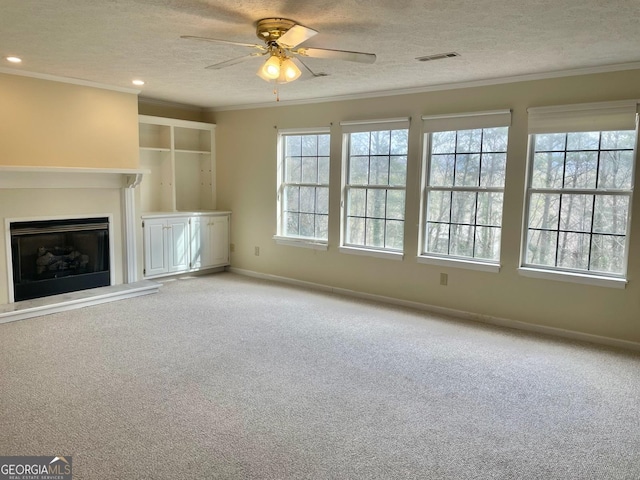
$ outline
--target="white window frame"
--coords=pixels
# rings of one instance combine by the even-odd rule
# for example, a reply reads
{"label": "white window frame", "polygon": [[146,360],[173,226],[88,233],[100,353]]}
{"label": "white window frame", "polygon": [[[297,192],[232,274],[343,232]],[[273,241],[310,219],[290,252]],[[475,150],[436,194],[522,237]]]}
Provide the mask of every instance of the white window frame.
{"label": "white window frame", "polygon": [[330,188],[329,183],[324,184],[316,183],[287,183],[285,175],[285,151],[284,144],[286,136],[323,135],[330,135],[330,127],[319,127],[317,128],[305,128],[279,129],[277,133],[278,136],[277,141],[277,233],[273,237],[277,244],[289,246],[308,248],[316,250],[328,250],[328,237],[326,240],[314,237],[308,237],[285,235],[283,226],[284,216],[283,214],[285,206],[284,197],[284,188],[289,185]]}
{"label": "white window frame", "polygon": [[[429,185],[429,179],[431,163],[431,135],[436,132],[455,131],[501,127],[511,128],[511,109],[463,113],[455,114],[431,115],[422,116],[423,124],[423,149],[422,162],[420,224],[417,263],[498,273],[500,269],[500,260],[494,261],[487,259],[430,252],[426,250],[426,237],[428,202],[428,195],[430,191],[458,191],[479,193],[488,192],[502,193],[504,199],[504,187],[468,187],[464,186],[436,187]],[[508,140],[505,154],[508,155]],[[502,221],[500,228],[502,234]]]}
{"label": "white window frame", "polygon": [[[341,221],[340,242],[339,252],[348,254],[361,255],[400,261],[404,259],[404,247],[400,250],[388,248],[350,244],[346,242],[348,215],[348,194],[351,186],[348,182],[349,174],[350,150],[350,133],[369,132],[391,130],[407,130],[409,135],[410,117],[401,117],[399,118],[383,119],[360,121],[345,121],[340,123],[343,137],[342,142],[343,149],[342,162],[341,205]],[[405,214],[406,212],[406,176],[404,187],[396,186],[356,185],[360,188],[390,190],[400,190],[405,192]],[[409,156],[409,146],[407,146],[407,164]],[[402,220],[404,229],[406,218]],[[403,234],[403,244],[406,239]]]}
{"label": "white window frame", "polygon": [[[529,128],[529,138],[524,209],[522,223],[521,245],[519,274],[528,277],[623,289],[626,287],[630,240],[634,182],[637,167],[639,139],[637,112],[639,103],[637,100],[602,102],[596,103],[528,108]],[[537,265],[527,263],[526,258],[529,239],[529,219],[531,195],[536,193],[573,194],[584,194],[598,196],[614,194],[628,196],[629,202],[625,240],[624,271],[620,274],[611,274],[604,272],[571,269],[562,267]],[[532,187],[533,167],[535,148],[535,134],[558,133],[620,131],[635,130],[636,138],[634,149],[631,186],[629,190],[597,189],[571,189],[563,188],[549,189]]]}

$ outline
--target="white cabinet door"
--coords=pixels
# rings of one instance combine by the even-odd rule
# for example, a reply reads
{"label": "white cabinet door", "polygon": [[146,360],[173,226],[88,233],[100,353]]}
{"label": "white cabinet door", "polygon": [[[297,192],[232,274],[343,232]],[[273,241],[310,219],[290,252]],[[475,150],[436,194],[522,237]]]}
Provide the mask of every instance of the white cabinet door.
{"label": "white cabinet door", "polygon": [[190,261],[189,250],[189,217],[172,217],[167,219],[168,233],[169,237],[167,242],[168,246],[168,271],[173,273],[188,270]]}
{"label": "white cabinet door", "polygon": [[207,266],[207,261],[209,256],[208,251],[209,247],[208,242],[208,234],[207,217],[192,217],[190,224],[190,247],[191,269],[197,269],[202,268]]}
{"label": "white cabinet door", "polygon": [[213,266],[229,265],[229,215],[221,216],[210,217],[209,222],[209,231],[210,265]]}
{"label": "white cabinet door", "polygon": [[167,227],[165,219],[149,219],[144,221],[144,277],[163,274],[169,272],[167,250]]}

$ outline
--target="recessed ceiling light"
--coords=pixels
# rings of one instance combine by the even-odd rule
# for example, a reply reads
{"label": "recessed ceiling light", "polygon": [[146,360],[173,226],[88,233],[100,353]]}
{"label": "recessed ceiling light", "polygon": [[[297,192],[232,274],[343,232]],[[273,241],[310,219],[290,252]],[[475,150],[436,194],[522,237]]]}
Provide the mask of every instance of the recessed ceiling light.
{"label": "recessed ceiling light", "polygon": [[14,56],[9,56],[5,58],[7,59],[6,60],[12,63],[21,63],[22,61],[22,59],[18,57]]}
{"label": "recessed ceiling light", "polygon": [[140,86],[141,86],[145,84],[144,80],[136,79],[131,82],[135,85]]}

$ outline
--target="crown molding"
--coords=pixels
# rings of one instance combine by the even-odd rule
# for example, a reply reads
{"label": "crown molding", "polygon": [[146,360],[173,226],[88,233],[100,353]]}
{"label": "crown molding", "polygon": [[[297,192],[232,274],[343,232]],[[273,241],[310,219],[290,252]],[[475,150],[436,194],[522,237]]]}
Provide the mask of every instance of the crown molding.
{"label": "crown molding", "polygon": [[640,61],[631,63],[619,64],[538,73],[519,75],[470,81],[401,89],[376,91],[363,93],[342,95],[301,100],[282,100],[278,102],[266,102],[251,104],[203,108],[204,112],[213,112],[291,106],[341,101],[367,99],[401,95],[416,94],[440,91],[489,86],[496,85],[576,76],[632,70],[640,69]]}
{"label": "crown molding", "polygon": [[4,67],[0,67],[0,73],[5,74],[34,78],[44,80],[89,87],[118,92],[138,95],[141,90],[132,88],[121,87],[84,80],[75,78],[65,77],[41,73],[22,70],[18,70]]}

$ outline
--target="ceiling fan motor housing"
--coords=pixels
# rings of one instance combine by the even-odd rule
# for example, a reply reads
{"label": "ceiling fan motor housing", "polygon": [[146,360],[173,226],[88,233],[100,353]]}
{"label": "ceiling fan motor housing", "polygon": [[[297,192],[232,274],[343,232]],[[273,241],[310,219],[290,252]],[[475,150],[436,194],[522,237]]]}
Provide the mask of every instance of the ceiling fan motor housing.
{"label": "ceiling fan motor housing", "polygon": [[267,18],[259,20],[256,24],[256,36],[268,44],[275,42],[291,28],[296,25],[296,22],[292,20],[280,18]]}

